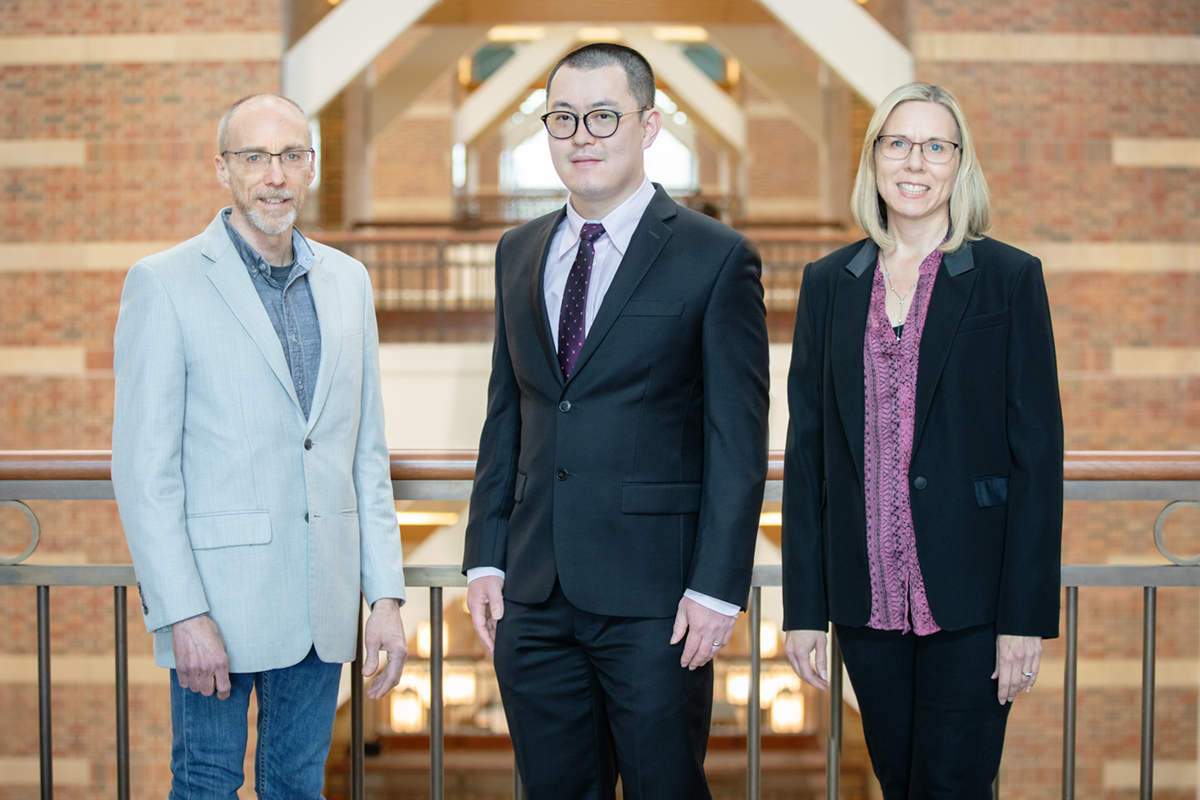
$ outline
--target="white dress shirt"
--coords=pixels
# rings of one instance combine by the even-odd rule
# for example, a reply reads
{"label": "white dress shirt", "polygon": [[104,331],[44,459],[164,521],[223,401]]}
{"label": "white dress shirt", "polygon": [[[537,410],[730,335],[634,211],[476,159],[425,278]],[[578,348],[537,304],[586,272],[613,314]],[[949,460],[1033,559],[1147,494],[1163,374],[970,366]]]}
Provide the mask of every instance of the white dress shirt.
{"label": "white dress shirt", "polygon": [[[633,235],[655,193],[655,188],[648,178],[644,178],[642,184],[633,194],[601,220],[587,220],[580,215],[568,200],[565,218],[550,241],[543,286],[547,315],[552,333],[551,340],[557,351],[557,335],[563,294],[580,243],[583,224],[590,222],[600,222],[606,231],[595,243],[595,254],[589,281],[584,321],[586,337],[627,250]],[[737,605],[688,589],[683,595],[706,607],[728,616],[736,616],[740,609]],[[491,567],[478,567],[467,570],[468,583],[485,576],[505,577],[504,571]]]}

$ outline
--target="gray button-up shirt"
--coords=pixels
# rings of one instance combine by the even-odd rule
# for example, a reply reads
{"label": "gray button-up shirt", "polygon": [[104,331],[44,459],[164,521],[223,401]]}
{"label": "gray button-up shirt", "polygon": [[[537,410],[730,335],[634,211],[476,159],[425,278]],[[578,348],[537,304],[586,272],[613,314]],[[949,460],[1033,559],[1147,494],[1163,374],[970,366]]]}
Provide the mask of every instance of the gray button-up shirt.
{"label": "gray button-up shirt", "polygon": [[297,229],[292,229],[293,262],[290,272],[282,283],[273,278],[270,265],[247,243],[230,223],[231,210],[227,209],[222,217],[231,240],[249,271],[254,286],[277,334],[305,417],[310,413],[313,392],[319,369],[321,346],[319,323],[307,275],[315,261],[313,252],[307,241]]}

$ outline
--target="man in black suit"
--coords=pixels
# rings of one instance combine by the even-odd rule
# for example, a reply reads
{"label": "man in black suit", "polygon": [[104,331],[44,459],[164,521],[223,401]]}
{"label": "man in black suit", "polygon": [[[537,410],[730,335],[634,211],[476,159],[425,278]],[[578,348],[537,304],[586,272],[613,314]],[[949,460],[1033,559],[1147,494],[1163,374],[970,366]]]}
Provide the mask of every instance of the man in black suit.
{"label": "man in black suit", "polygon": [[530,800],[612,798],[619,773],[626,799],[709,798],[703,768],[711,712],[713,655],[729,640],[737,613],[747,600],[766,467],[768,360],[760,261],[737,232],[677,204],[644,176],[643,153],[661,129],[651,68],[638,52],[615,44],[591,44],[566,56],[549,75],[545,119],[554,166],[571,193],[567,207],[506,233],[497,249],[496,334],[488,403],[466,537],[468,604],[476,630],[494,660],[519,766]]}

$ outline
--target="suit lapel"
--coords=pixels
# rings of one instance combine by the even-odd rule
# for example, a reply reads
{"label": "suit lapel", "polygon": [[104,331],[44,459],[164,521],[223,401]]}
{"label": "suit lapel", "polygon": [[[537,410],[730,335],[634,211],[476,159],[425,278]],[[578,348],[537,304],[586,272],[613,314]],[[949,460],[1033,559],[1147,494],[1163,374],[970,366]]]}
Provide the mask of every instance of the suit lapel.
{"label": "suit lapel", "polygon": [[554,218],[550,225],[535,236],[533,245],[530,249],[527,270],[530,278],[529,293],[530,309],[542,348],[553,373],[561,385],[563,381],[561,368],[554,343],[555,332],[550,329],[546,306],[544,290],[544,275],[549,254],[549,247],[553,239],[553,235],[566,216],[565,206]]}
{"label": "suit lapel", "polygon": [[838,409],[848,441],[848,445],[861,479],[864,473],[864,442],[865,410],[864,355],[865,331],[874,277],[874,268],[879,248],[869,239],[837,277],[832,319],[831,342],[833,383]]}
{"label": "suit lapel", "polygon": [[222,218],[223,210],[206,231],[202,245],[202,254],[213,261],[206,274],[261,353],[291,399],[300,407],[279,339],[253,284],[247,269],[225,231]]}
{"label": "suit lapel", "polygon": [[321,354],[317,378],[308,420],[308,431],[311,431],[330,392],[335,371],[339,359],[343,336],[339,290],[329,270],[323,268],[323,257],[314,253],[314,263],[308,274],[308,280],[316,311],[321,340]]}
{"label": "suit lapel", "polygon": [[577,376],[613,326],[627,302],[657,258],[672,234],[672,229],[664,222],[677,214],[677,204],[659,187],[638,225],[594,320],[586,335],[583,346],[577,359],[572,377]]}
{"label": "suit lapel", "polygon": [[914,412],[915,416],[913,436],[914,451],[919,443],[934,394],[972,290],[976,275],[971,248],[969,243],[954,253],[945,256],[937,274],[929,302],[921,338]]}

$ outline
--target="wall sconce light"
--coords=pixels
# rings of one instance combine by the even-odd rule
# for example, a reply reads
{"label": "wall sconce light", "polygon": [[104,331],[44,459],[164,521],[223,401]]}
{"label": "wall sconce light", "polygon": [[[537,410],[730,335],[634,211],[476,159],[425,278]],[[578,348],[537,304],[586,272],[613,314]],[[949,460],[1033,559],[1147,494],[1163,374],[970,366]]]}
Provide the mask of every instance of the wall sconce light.
{"label": "wall sconce light", "polygon": [[[417,653],[419,657],[427,659],[430,657],[432,647],[431,640],[431,624],[427,621],[422,621],[418,623],[417,638]],[[448,624],[443,623],[442,630],[442,655],[444,658],[448,649],[449,631]]]}
{"label": "wall sconce light", "polygon": [[797,692],[783,692],[777,695],[771,707],[770,729],[776,733],[799,733],[804,730],[805,722],[805,713],[804,696]]}
{"label": "wall sconce light", "polygon": [[411,690],[399,691],[394,689],[391,695],[391,729],[398,733],[418,733],[424,728],[424,707],[420,697],[417,692]]}

